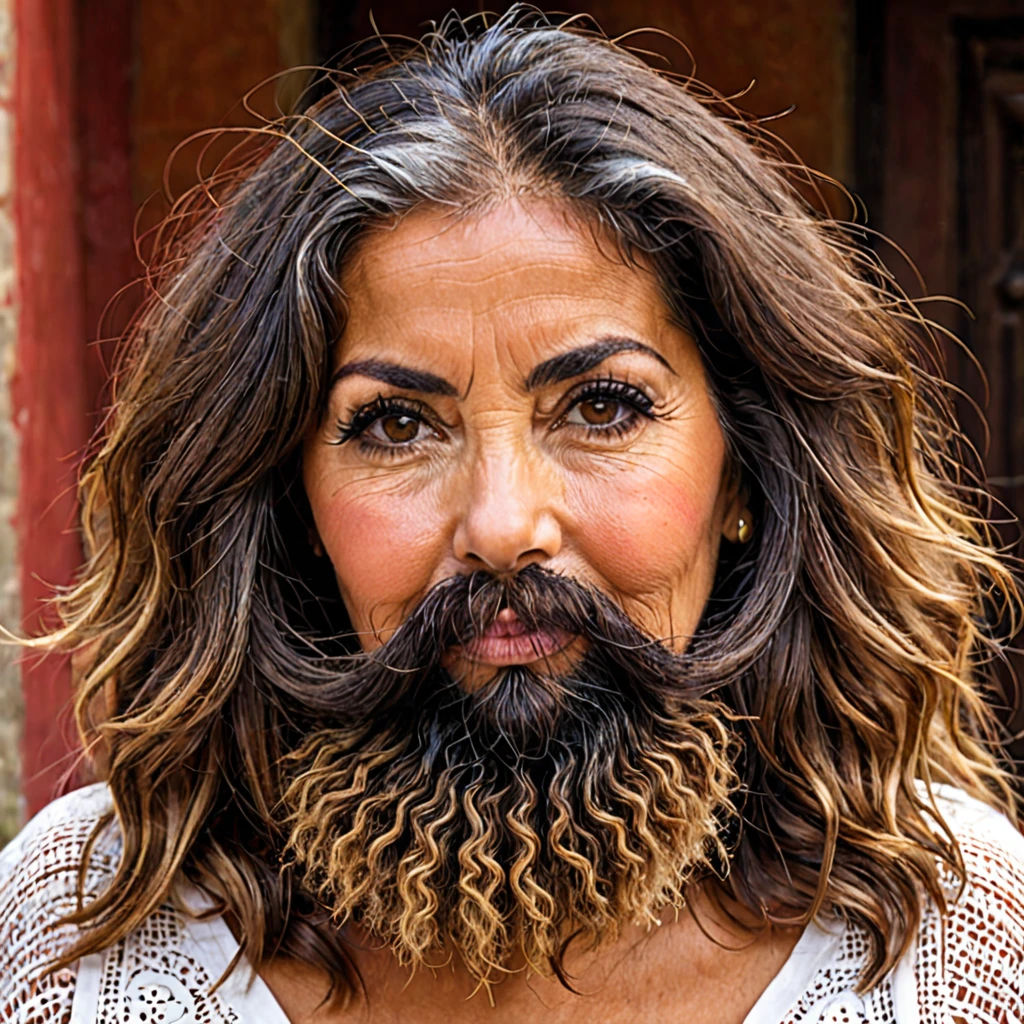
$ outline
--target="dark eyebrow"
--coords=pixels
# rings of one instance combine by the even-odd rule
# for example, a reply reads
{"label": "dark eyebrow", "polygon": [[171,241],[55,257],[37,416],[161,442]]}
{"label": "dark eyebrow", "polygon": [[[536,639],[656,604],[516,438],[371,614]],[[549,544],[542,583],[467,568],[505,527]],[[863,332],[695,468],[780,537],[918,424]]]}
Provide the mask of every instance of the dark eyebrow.
{"label": "dark eyebrow", "polygon": [[429,372],[414,369],[390,362],[377,360],[363,360],[345,364],[334,373],[330,381],[329,388],[333,388],[336,383],[347,376],[360,375],[372,378],[399,388],[449,397],[457,396],[458,391],[452,384],[443,378]]}
{"label": "dark eyebrow", "polygon": [[530,373],[526,382],[526,390],[532,390],[568,379],[586,372],[613,355],[625,351],[637,351],[653,357],[671,372],[676,373],[663,356],[648,346],[636,340],[625,338],[603,338],[597,341],[575,348],[538,364]]}

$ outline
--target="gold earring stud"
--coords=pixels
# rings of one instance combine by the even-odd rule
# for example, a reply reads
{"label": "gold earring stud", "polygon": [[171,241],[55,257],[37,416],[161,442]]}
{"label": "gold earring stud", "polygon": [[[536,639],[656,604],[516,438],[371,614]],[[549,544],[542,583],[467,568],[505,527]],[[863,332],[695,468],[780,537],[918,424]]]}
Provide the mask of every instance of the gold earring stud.
{"label": "gold earring stud", "polygon": [[322,543],[316,530],[310,528],[307,533],[307,537],[309,545],[315,557],[322,558],[325,553]]}
{"label": "gold earring stud", "polygon": [[737,532],[738,541],[743,544],[748,543],[751,538],[753,530],[750,512],[746,510],[738,517]]}

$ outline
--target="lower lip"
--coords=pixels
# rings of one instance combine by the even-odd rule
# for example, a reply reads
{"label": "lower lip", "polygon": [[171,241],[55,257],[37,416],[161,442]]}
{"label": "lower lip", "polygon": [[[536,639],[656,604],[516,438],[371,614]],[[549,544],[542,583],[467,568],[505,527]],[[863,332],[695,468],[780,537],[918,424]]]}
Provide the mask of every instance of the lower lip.
{"label": "lower lip", "polygon": [[571,635],[560,631],[537,630],[510,636],[480,636],[462,648],[466,657],[473,662],[494,666],[505,666],[519,664],[528,664],[552,656],[567,647],[572,639]]}

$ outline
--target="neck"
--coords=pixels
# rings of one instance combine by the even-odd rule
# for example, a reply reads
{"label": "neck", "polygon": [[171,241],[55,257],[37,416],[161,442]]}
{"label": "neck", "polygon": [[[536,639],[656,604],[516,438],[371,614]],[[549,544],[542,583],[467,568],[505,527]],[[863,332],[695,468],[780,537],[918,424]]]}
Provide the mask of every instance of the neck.
{"label": "neck", "polygon": [[[367,999],[357,996],[343,1012],[324,1004],[330,981],[318,970],[292,962],[270,961],[260,972],[293,1024],[390,1020],[389,1010],[427,1024],[514,1021],[524,1024],[533,1020],[591,1020],[599,1007],[601,1020],[619,1020],[614,1007],[621,1003],[625,1021],[642,1004],[652,1008],[661,1004],[676,1017],[681,1003],[689,1000],[685,988],[690,985],[698,1016],[687,1016],[688,1024],[700,1024],[700,1007],[723,1007],[722,998],[736,1002],[740,1021],[785,960],[799,936],[799,929],[778,930],[731,917],[718,900],[697,892],[686,911],[667,911],[661,926],[646,928],[629,925],[616,940],[595,949],[570,949],[565,962],[571,991],[554,978],[539,975],[520,963],[488,990],[459,963],[439,957],[436,967],[411,973],[371,936],[352,932],[353,955],[366,987]],[[708,992],[722,988],[720,999],[708,1000]],[[730,1018],[713,1014],[709,1019],[719,1021]]]}

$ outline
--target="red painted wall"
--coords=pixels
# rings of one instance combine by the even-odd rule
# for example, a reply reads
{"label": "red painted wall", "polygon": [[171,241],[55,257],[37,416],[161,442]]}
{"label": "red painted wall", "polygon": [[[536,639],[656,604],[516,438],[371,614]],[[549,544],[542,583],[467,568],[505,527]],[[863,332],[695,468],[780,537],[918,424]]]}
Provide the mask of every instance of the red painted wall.
{"label": "red painted wall", "polygon": [[[281,70],[280,0],[253,0],[212,5],[206,0],[14,0],[17,59],[13,111],[16,128],[14,210],[17,233],[19,327],[12,398],[20,440],[20,475],[17,517],[23,629],[36,634],[44,627],[46,599],[71,580],[82,559],[75,491],[80,455],[97,424],[113,347],[107,340],[121,333],[138,293],[113,298],[140,274],[133,241],[136,205],[159,188],[162,169],[174,145],[193,132],[227,120],[240,121],[237,102],[248,89]],[[76,740],[70,711],[71,675],[67,659],[31,657],[22,666],[25,718],[22,745],[23,790],[29,814],[46,804],[74,774]],[[194,172],[182,161],[171,177],[176,192],[192,183]]]}
{"label": "red painted wall", "polygon": [[[66,583],[82,558],[75,526],[75,454],[85,442],[89,408],[85,373],[83,264],[79,228],[79,171],[75,140],[75,40],[77,4],[70,0],[16,0],[17,64],[14,95],[15,141],[15,214],[19,276],[19,320],[15,375],[12,386],[15,422],[20,434],[17,524],[20,540],[20,577],[24,628],[32,633],[41,628],[43,602],[52,592],[49,585]],[[61,772],[68,769],[68,724],[61,712],[69,697],[70,675],[66,660],[27,658],[22,666],[25,716],[22,746],[24,793],[31,812],[50,799]]]}
{"label": "red painted wall", "polygon": [[[79,455],[94,428],[95,399],[105,377],[99,346],[87,344],[96,337],[101,312],[110,296],[132,276],[129,138],[131,0],[15,0],[17,66],[14,90],[15,154],[14,199],[19,277],[16,370],[12,384],[14,415],[20,438],[17,520],[23,629],[37,634],[47,621],[45,605],[55,586],[67,584],[82,561],[75,492]],[[30,814],[49,801],[75,766],[74,731],[69,708],[71,680],[67,658],[30,656],[22,664],[25,717],[22,744],[23,791]]]}

